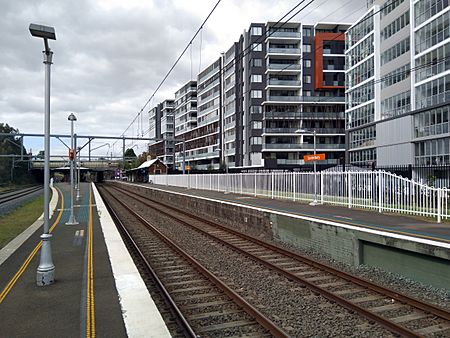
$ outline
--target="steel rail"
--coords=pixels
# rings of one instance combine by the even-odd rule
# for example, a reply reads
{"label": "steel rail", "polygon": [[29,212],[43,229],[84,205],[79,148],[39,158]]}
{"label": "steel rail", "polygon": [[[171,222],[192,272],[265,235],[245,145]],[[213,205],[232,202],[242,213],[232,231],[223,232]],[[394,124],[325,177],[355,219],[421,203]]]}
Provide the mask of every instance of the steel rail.
{"label": "steel rail", "polygon": [[23,197],[40,190],[44,188],[40,186],[36,187],[33,187],[22,190],[11,192],[6,193],[7,196],[4,196],[0,195],[0,204],[6,203],[12,201],[21,197]]}
{"label": "steel rail", "polygon": [[[146,269],[154,281],[159,291],[162,295],[167,306],[169,307],[170,311],[187,337],[197,338],[198,337],[176,304],[163,284],[139,247],[132,237],[132,236],[126,228],[114,209],[107,202],[103,189],[99,189],[99,192],[103,200],[108,211],[111,215],[113,220],[122,236],[135,252],[138,257],[143,263]],[[105,189],[106,192],[111,195],[110,192]]]}
{"label": "steel rail", "polygon": [[[439,317],[445,320],[450,320],[450,313],[445,310],[430,304],[425,303],[418,300],[398,293],[357,277],[348,274],[321,263],[316,262],[297,254],[292,251],[285,249],[221,225],[185,211],[169,206],[161,202],[152,200],[152,203],[158,204],[201,222],[202,222],[262,246],[279,254],[284,255],[299,262],[309,265],[317,269],[322,270],[369,290],[376,292],[380,294]],[[117,190],[164,214],[184,224],[201,232],[209,237],[211,237],[224,244],[232,247],[238,251],[273,269],[289,278],[304,284],[322,294],[327,298],[338,303],[343,306],[379,323],[393,332],[410,337],[421,337],[412,331],[392,322],[326,290],[303,279],[290,272],[270,263],[203,230],[169,213],[156,209],[151,205],[144,201],[138,199],[134,194],[146,199],[149,198],[135,193],[131,194],[122,189],[114,187]]]}
{"label": "steel rail", "polygon": [[269,319],[265,316],[257,309],[249,303],[242,297],[230,288],[217,277],[174,242],[160,231],[143,217],[134,211],[117,197],[111,194],[112,197],[130,213],[134,216],[145,226],[153,232],[170,247],[177,252],[214,284],[220,289],[237,304],[248,314],[252,317],[263,327],[271,333],[274,337],[285,338],[289,337],[285,332],[278,327]]}

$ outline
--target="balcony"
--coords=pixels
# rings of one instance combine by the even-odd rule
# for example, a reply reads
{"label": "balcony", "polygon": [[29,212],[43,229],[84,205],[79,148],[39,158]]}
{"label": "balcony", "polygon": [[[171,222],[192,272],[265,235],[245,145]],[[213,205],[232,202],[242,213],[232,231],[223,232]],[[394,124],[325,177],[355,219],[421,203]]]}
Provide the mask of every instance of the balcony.
{"label": "balcony", "polygon": [[271,63],[267,64],[267,69],[270,70],[301,70],[301,65],[299,64],[284,64]]}
{"label": "balcony", "polygon": [[270,112],[264,112],[264,119],[296,119],[294,120],[301,119],[345,119],[345,112],[282,112],[272,111]]}
{"label": "balcony", "polygon": [[[301,134],[295,132],[301,128],[263,128],[263,134],[296,134],[300,136],[301,135],[306,135],[306,133]],[[315,129],[317,134],[343,134],[345,133],[345,129],[335,128],[317,128]],[[314,129],[308,128],[306,129],[310,130]],[[308,133],[308,135],[312,135],[312,133]]]}
{"label": "balcony", "polygon": [[268,48],[268,53],[271,54],[301,54],[301,49],[299,48]]}
{"label": "balcony", "polygon": [[267,39],[274,38],[289,38],[300,39],[301,37],[301,33],[299,32],[288,32],[276,30],[274,31],[269,31],[269,33]]}
{"label": "balcony", "polygon": [[280,80],[270,79],[269,78],[268,85],[283,86],[301,86],[301,81],[295,80]]}
{"label": "balcony", "polygon": [[332,103],[336,102],[341,103],[345,103],[345,97],[320,96],[269,96],[267,101],[273,101],[294,102],[328,102]]}
{"label": "balcony", "polygon": [[[305,164],[304,160],[300,160],[282,159],[277,159],[277,164],[280,165],[303,165]],[[321,164],[338,164],[338,160],[336,159],[327,159],[319,162]]]}
{"label": "balcony", "polygon": [[[263,144],[263,151],[266,150],[280,149],[287,150],[300,150],[304,149],[308,150],[312,150],[314,149],[314,145],[309,143],[295,144],[287,143],[279,143],[277,144]],[[319,150],[323,150],[328,149],[332,150],[334,149],[345,150],[345,144],[316,144],[316,149]]]}

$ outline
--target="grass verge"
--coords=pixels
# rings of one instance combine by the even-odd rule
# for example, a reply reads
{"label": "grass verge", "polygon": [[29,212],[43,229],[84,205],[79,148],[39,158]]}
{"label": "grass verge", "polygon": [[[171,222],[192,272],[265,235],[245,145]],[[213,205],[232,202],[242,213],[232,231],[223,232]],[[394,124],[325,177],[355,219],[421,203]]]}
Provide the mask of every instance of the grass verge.
{"label": "grass verge", "polygon": [[44,198],[42,193],[41,195],[28,202],[22,206],[14,210],[2,217],[0,217],[0,249],[2,248],[10,241],[35,222],[38,217],[42,214],[43,210]]}

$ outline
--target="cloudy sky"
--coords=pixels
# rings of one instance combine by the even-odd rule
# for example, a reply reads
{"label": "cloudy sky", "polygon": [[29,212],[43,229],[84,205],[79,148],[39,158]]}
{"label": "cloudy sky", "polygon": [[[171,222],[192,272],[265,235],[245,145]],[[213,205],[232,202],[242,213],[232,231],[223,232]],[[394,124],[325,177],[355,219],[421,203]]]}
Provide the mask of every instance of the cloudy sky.
{"label": "cloudy sky", "polygon": [[[43,133],[43,121],[44,67],[42,60],[43,41],[32,37],[27,29],[31,22],[55,27],[57,40],[49,42],[54,54],[52,74],[51,133],[70,134],[70,127],[67,117],[71,111],[77,115],[76,132],[81,135],[103,135],[120,136],[147,101],[171,66],[218,0],[39,0],[0,0],[0,47],[2,58],[0,69],[0,122],[7,123],[25,133]],[[300,1],[252,0],[222,0],[199,36],[157,94],[150,106],[166,98],[173,98],[175,91],[191,78],[191,68],[194,76],[227,49],[252,22],[277,21]],[[365,10],[365,0],[315,0],[292,20],[310,24],[320,21],[329,22],[354,22]],[[136,136],[149,127],[146,113],[141,124],[134,123],[125,135]],[[26,138],[26,147],[36,153],[44,147],[40,138]],[[56,140],[52,142],[52,155],[65,154],[64,146]],[[110,140],[109,144],[97,150],[97,155],[105,155],[113,150]],[[114,148],[114,154],[119,155],[122,146],[119,142]],[[138,154],[146,149],[141,143],[134,149]],[[105,141],[95,141],[93,147],[103,145]]]}

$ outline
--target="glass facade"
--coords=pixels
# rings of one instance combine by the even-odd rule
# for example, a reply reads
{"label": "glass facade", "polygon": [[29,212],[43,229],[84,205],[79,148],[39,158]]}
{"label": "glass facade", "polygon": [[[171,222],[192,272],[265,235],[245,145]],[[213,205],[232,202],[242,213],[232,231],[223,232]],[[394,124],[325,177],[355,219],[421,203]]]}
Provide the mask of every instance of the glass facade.
{"label": "glass facade", "polygon": [[347,129],[353,128],[364,125],[369,123],[374,122],[374,104],[372,101],[371,103],[347,112],[346,116],[347,118]]}
{"label": "glass facade", "polygon": [[435,139],[422,141],[415,144],[415,163],[418,165],[435,165],[450,164],[450,138],[448,137],[446,138]]}
{"label": "glass facade", "polygon": [[416,109],[425,108],[434,105],[450,101],[450,74],[445,76],[428,82],[416,87]]}
{"label": "glass facade", "polygon": [[415,21],[416,27],[441,11],[449,6],[449,0],[419,0],[415,5]]}
{"label": "glass facade", "polygon": [[381,54],[381,65],[383,65],[395,59],[401,55],[409,51],[410,49],[410,38],[408,37],[406,38],[390,48]]}
{"label": "glass facade", "polygon": [[392,117],[409,112],[411,107],[410,104],[410,91],[408,91],[392,96],[383,100],[381,104],[382,118],[388,118]]}
{"label": "glass facade", "polygon": [[448,11],[441,15],[423,27],[418,30],[415,34],[415,50],[417,54],[441,42],[450,37],[450,11]]}
{"label": "glass facade", "polygon": [[373,11],[372,9],[362,20],[361,18],[360,22],[349,29],[346,34],[346,49],[350,48],[361,40],[365,36],[370,33],[374,28],[374,24]]}
{"label": "glass facade", "polygon": [[350,149],[373,146],[375,145],[376,133],[376,129],[375,125],[373,125],[368,127],[356,130],[349,133],[349,145]]}
{"label": "glass facade", "polygon": [[450,104],[442,107],[437,108],[414,115],[414,136],[417,138],[438,135],[445,134],[449,132],[450,128],[449,120],[450,114]]}
{"label": "glass facade", "polygon": [[381,84],[382,88],[386,88],[394,84],[402,81],[410,77],[410,65],[409,63],[399,68],[398,68],[382,77],[383,82],[382,80]]}
{"label": "glass facade", "polygon": [[381,33],[381,38],[383,39],[387,39],[409,24],[410,14],[409,10],[398,17],[384,28]]}
{"label": "glass facade", "polygon": [[371,100],[374,99],[374,82],[373,80],[368,83],[360,86],[354,89],[351,89],[347,94],[347,98],[346,102],[347,108],[348,109],[352,108]]}
{"label": "glass facade", "polygon": [[370,162],[376,161],[376,150],[377,149],[374,148],[370,149],[366,149],[357,151],[353,151],[349,153],[349,158],[351,163],[354,164],[358,165],[359,164],[366,165]]}
{"label": "glass facade", "polygon": [[369,56],[374,53],[374,35],[372,34],[365,39],[346,54],[346,68],[349,69]]}
{"label": "glass facade", "polygon": [[415,78],[416,82],[422,81],[430,77],[437,75],[446,71],[450,69],[450,43],[449,43],[435,49],[428,53],[416,59],[416,71]]}
{"label": "glass facade", "polygon": [[371,57],[356,67],[349,71],[346,75],[346,79],[347,83],[346,84],[349,88],[353,87],[366,80],[374,76],[374,57]]}

